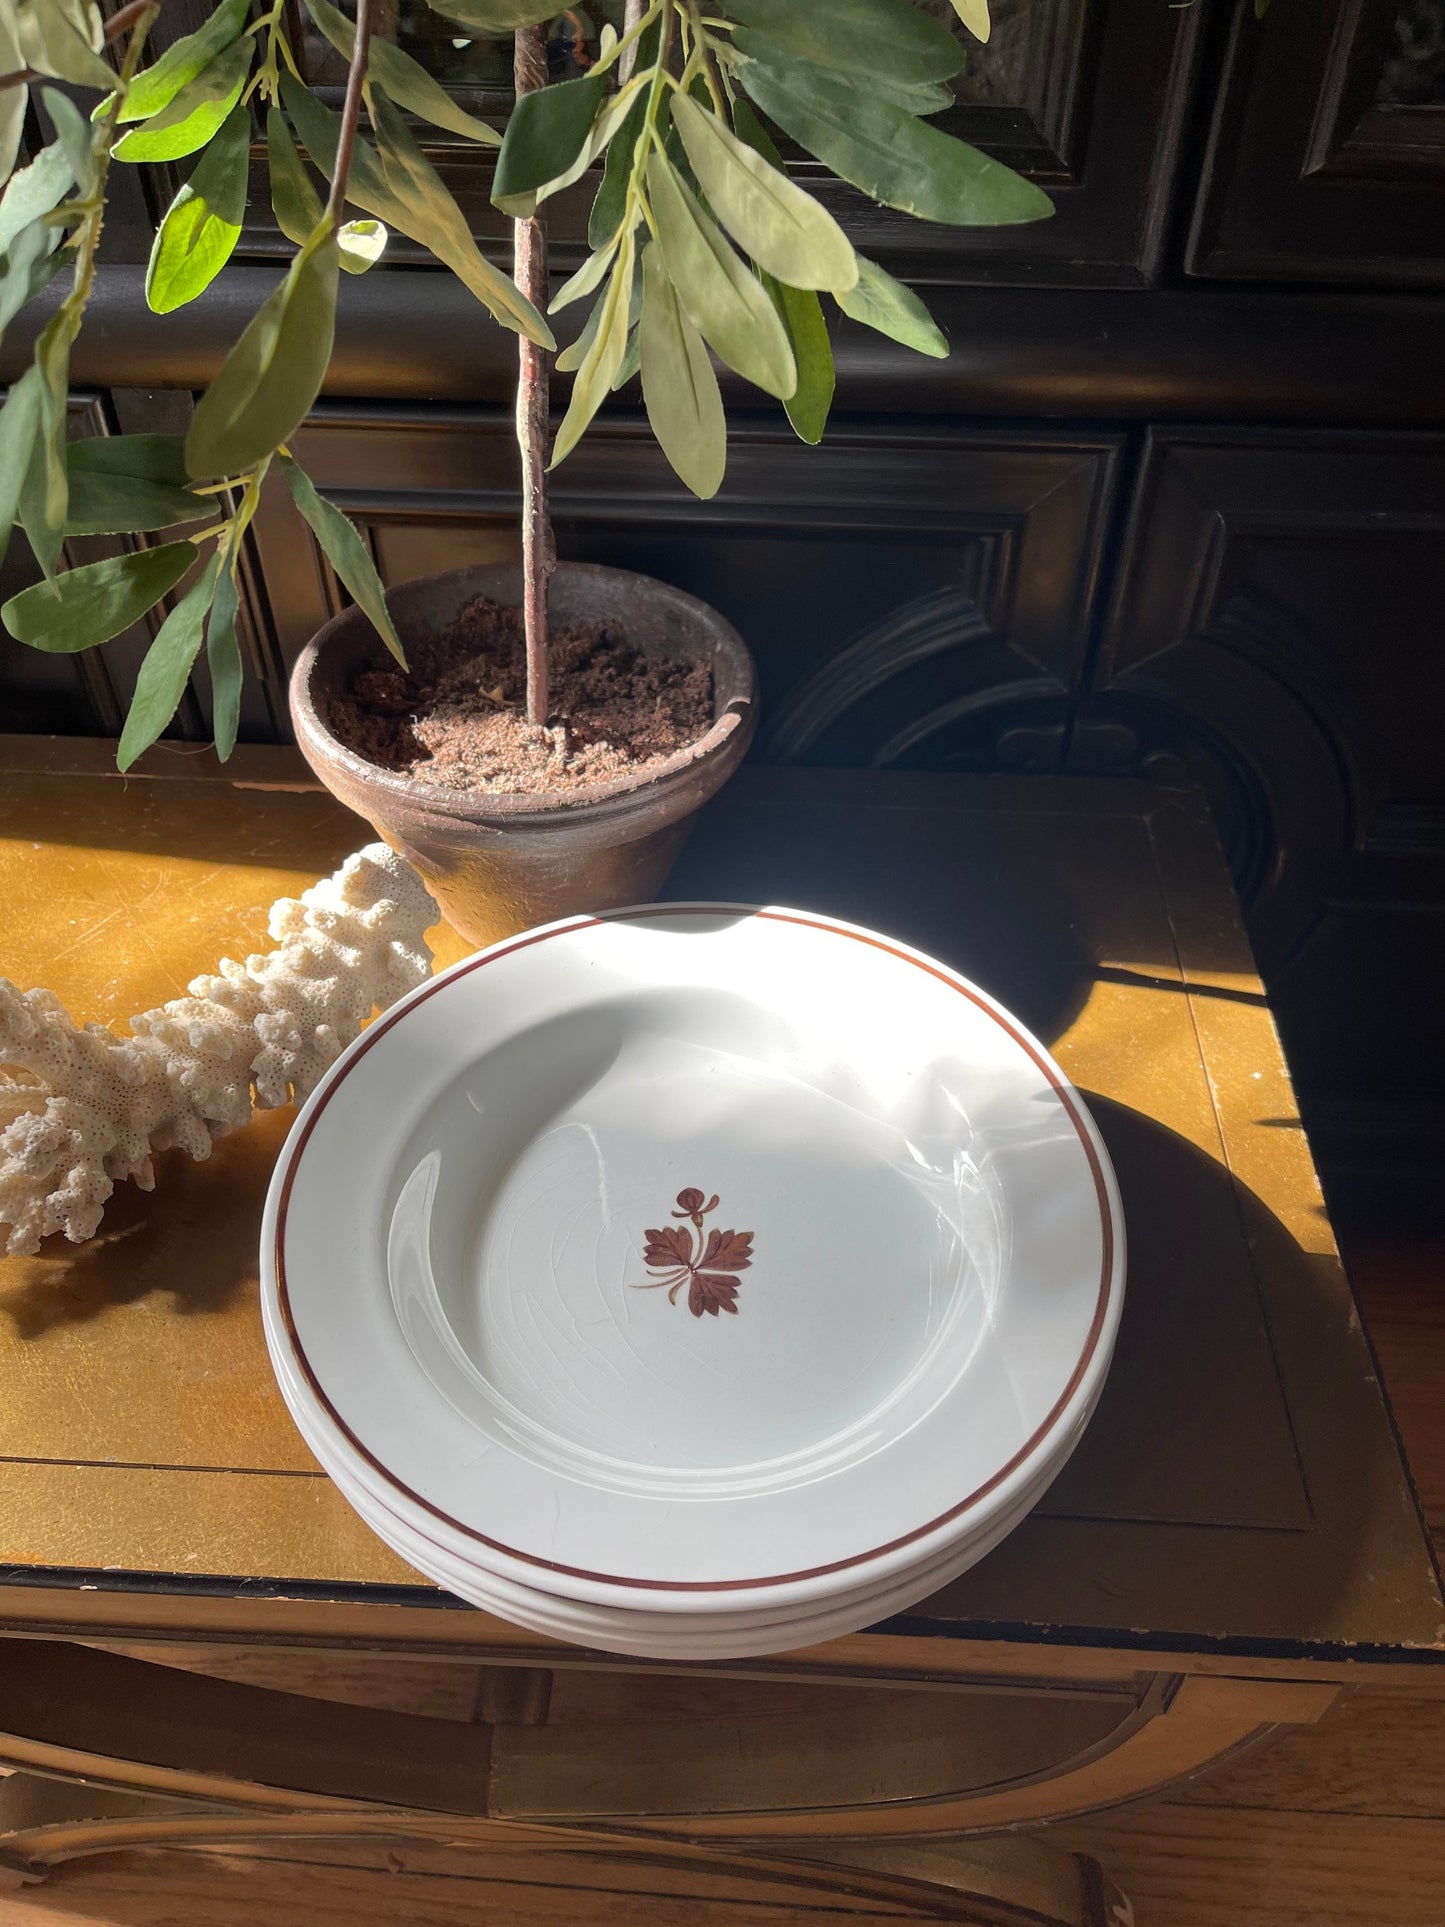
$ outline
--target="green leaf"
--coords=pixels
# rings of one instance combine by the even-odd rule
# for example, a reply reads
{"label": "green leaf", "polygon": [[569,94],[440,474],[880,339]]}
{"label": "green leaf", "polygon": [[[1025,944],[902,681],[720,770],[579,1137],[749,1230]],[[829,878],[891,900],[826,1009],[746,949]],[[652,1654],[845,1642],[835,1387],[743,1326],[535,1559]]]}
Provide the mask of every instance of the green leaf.
{"label": "green leaf", "polygon": [[988,0],[952,0],[953,7],[961,21],[980,42],[986,43],[990,38],[991,24]]}
{"label": "green leaf", "polygon": [[337,237],[340,252],[340,265],[345,272],[355,275],[365,273],[381,258],[389,239],[389,233],[384,223],[370,218],[351,220],[338,228]]}
{"label": "green leaf", "polygon": [[318,493],[308,475],[292,459],[282,456],[280,465],[294,502],[349,593],[403,669],[406,665],[404,652],[385,600],[385,589],[377,573],[364,537],[346,516]]}
{"label": "green leaf", "polygon": [[66,535],[141,532],[195,521],[211,513],[216,505],[212,499],[188,492],[183,437],[157,434],[139,434],[120,436],[93,436],[66,443],[69,490]]}
{"label": "green leaf", "polygon": [[640,325],[630,328],[626,348],[621,362],[611,385],[612,392],[619,392],[641,369],[641,331]]}
{"label": "green leaf", "polygon": [[237,104],[202,157],[189,182],[179,190],[156,233],[144,286],[149,307],[156,313],[169,313],[199,296],[227,263],[241,234],[247,197],[251,128],[249,108]]}
{"label": "green leaf", "polygon": [[565,415],[557,432],[549,466],[554,468],[571,452],[612,387],[622,365],[626,351],[635,267],[635,230],[629,229],[622,239],[613,272],[599,306],[595,332],[578,369]]}
{"label": "green leaf", "polygon": [[726,422],[717,380],[704,340],[683,311],[656,246],[648,246],[643,255],[643,300],[640,330],[641,373],[645,407],[654,435],[675,472],[694,494],[706,500],[716,494],[726,468]]}
{"label": "green leaf", "polygon": [[921,117],[932,116],[956,104],[957,96],[949,83],[927,83],[916,86],[907,86],[878,80],[876,76],[872,84],[880,94],[909,113]]}
{"label": "green leaf", "polygon": [[284,280],[249,323],[197,405],[186,443],[186,460],[192,476],[202,479],[242,473],[267,456],[299,426],[317,397],[330,360],[334,330],[339,264],[339,244],[323,224],[295,257]]}
{"label": "green leaf", "polygon": [[[104,45],[102,13],[106,10],[99,0],[49,0],[49,4],[66,18],[84,41],[98,53]],[[20,9],[35,4],[37,0],[19,0]]]}
{"label": "green leaf", "polygon": [[67,444],[67,463],[70,474],[121,475],[175,488],[184,488],[189,480],[184,457],[184,438],[178,435],[140,433],[116,436],[91,436]]}
{"label": "green leaf", "polygon": [[[355,143],[346,199],[426,247],[445,264],[502,324],[550,349],[556,343],[545,321],[512,281],[480,255],[464,215],[418,146],[400,114],[383,97],[376,100],[380,154],[360,137]],[[289,116],[315,163],[327,170],[334,164],[339,121],[306,87],[283,75],[282,95]]]}
{"label": "green leaf", "polygon": [[193,542],[182,541],[110,558],[66,571],[53,583],[39,583],[18,593],[0,608],[0,619],[14,639],[48,653],[74,653],[104,642],[125,631],[177,583],[199,554]]}
{"label": "green leaf", "polygon": [[223,560],[218,549],[209,560],[201,576],[165,618],[142,663],[117,752],[117,766],[123,773],[158,739],[176,712],[201,646],[204,622],[212,603]]}
{"label": "green leaf", "polygon": [[[391,41],[374,36],[369,47],[369,77],[392,101],[436,126],[485,145],[498,146],[502,137],[488,124],[469,115],[426,69]],[[354,24],[327,0],[306,0],[307,8],[323,36],[350,62],[354,40]]]}
{"label": "green leaf", "polygon": [[939,360],[949,355],[948,343],[919,296],[876,264],[862,255],[858,257],[860,276],[857,288],[836,297],[844,313],[907,347]]}
{"label": "green leaf", "polygon": [[[274,108],[268,111],[267,128],[268,166],[273,210],[282,232],[301,245],[322,219],[323,205],[279,111]],[[353,275],[364,273],[382,256],[390,236],[385,223],[366,218],[345,222],[338,230],[341,269]]]}
{"label": "green leaf", "polygon": [[174,160],[189,154],[209,142],[238,103],[250,71],[254,52],[253,40],[242,37],[223,50],[159,112],[121,138],[113,150],[116,159],[136,163]]}
{"label": "green leaf", "polygon": [[[792,287],[763,271],[761,279],[786,330],[798,370],[797,388],[783,403],[793,429],[804,442],[815,446],[823,436],[836,385],[835,363],[826,321],[816,292]],[[737,135],[778,170],[783,166],[778,150],[749,104],[740,98],[733,102],[734,127]]]}
{"label": "green leaf", "polygon": [[792,57],[749,33],[739,33],[735,44],[748,55],[738,75],[749,96],[774,122],[835,173],[879,202],[922,218],[952,225],[1005,225],[1036,220],[1052,214],[1052,204],[1042,190],[1002,164],[911,115],[864,84]]}
{"label": "green leaf", "polygon": [[495,36],[551,19],[558,11],[556,0],[438,0],[431,10],[446,18],[484,35]]}
{"label": "green leaf", "polygon": [[32,550],[47,578],[53,577],[63,541],[68,508],[67,425],[70,351],[80,324],[80,315],[62,306],[45,326],[36,342],[34,363],[41,377],[39,430],[22,491],[22,517]]}
{"label": "green leaf", "polygon": [[822,441],[836,386],[834,359],[827,324],[817,292],[794,288],[765,273],[762,279],[785,327],[798,370],[797,388],[783,403],[787,416],[799,438],[811,446]]}
{"label": "green leaf", "polygon": [[72,187],[74,174],[70,159],[62,143],[58,140],[43,149],[30,165],[17,171],[10,179],[0,200],[0,252],[7,251],[18,234],[56,206]]}
{"label": "green leaf", "polygon": [[[633,100],[620,127],[607,147],[603,176],[589,216],[588,243],[593,250],[599,249],[617,237],[625,216],[628,187],[633,169],[635,152],[647,112],[647,93],[641,89]],[[655,64],[660,34],[660,23],[654,20],[639,37],[636,48],[636,70],[643,73]]]}
{"label": "green leaf", "polygon": [[646,95],[640,93],[633,102],[621,127],[607,148],[604,171],[589,217],[588,243],[597,250],[616,237],[625,215],[628,188],[633,168],[636,145],[641,135],[647,107]]}
{"label": "green leaf", "polygon": [[94,129],[71,100],[54,88],[42,87],[41,96],[56,131],[59,143],[66,152],[78,193],[82,196],[88,195],[93,185],[95,170]]}
{"label": "green leaf", "polygon": [[273,106],[268,110],[266,129],[269,180],[273,210],[279,228],[296,246],[302,246],[322,220],[323,203],[299,154],[280,110]]}
{"label": "green leaf", "polygon": [[167,47],[153,63],[140,72],[132,82],[117,118],[124,123],[146,120],[169,105],[181,89],[197,78],[213,59],[238,39],[245,25],[251,0],[221,0],[200,29]]}
{"label": "green leaf", "polygon": [[20,510],[22,488],[27,474],[39,423],[41,378],[38,369],[32,364],[12,386],[0,411],[0,562],[4,559],[14,525]]}
{"label": "green leaf", "polygon": [[[0,92],[0,178],[8,179],[15,165],[29,100],[27,84],[17,84]],[[19,72],[25,65],[11,19],[0,13],[0,73]]]}
{"label": "green leaf", "polygon": [[614,239],[589,257],[585,263],[563,285],[549,303],[548,314],[554,314],[594,291],[600,285],[615,255],[618,237]]}
{"label": "green leaf", "polygon": [[781,399],[793,394],[798,376],[788,338],[768,297],[664,155],[655,151],[648,165],[647,186],[659,242],[668,274],[690,319],[728,366],[763,390]]}
{"label": "green leaf", "polygon": [[19,310],[43,288],[71,256],[57,254],[63,232],[61,224],[45,218],[70,190],[75,177],[67,144],[59,139],[42,150],[33,163],[12,175],[0,200],[0,337]]}
{"label": "green leaf", "polygon": [[12,20],[24,62],[38,71],[89,89],[111,92],[116,84],[116,73],[76,25],[76,20],[86,20],[87,14],[73,11],[56,0],[22,0]]}
{"label": "green leaf", "polygon": [[575,157],[565,171],[552,177],[536,189],[509,202],[508,207],[514,218],[533,212],[543,202],[577,182],[609,146],[618,130],[623,126],[645,83],[640,79],[632,82],[625,91],[609,99],[592,125]]}
{"label": "green leaf", "polygon": [[226,561],[217,581],[205,639],[212,692],[212,730],[218,760],[226,762],[235,746],[244,669],[236,632],[238,600],[234,555],[228,547]]}
{"label": "green leaf", "polygon": [[844,290],[856,284],[857,269],[851,244],[838,224],[824,208],[731,131],[716,114],[699,107],[689,96],[679,95],[673,101],[673,119],[704,195],[722,224],[760,268],[797,288]]}
{"label": "green leaf", "polygon": [[493,204],[510,216],[526,218],[535,211],[537,190],[568,172],[583,151],[606,91],[606,76],[600,73],[562,82],[519,96],[513,109],[497,161],[492,194]]}
{"label": "green leaf", "polygon": [[[510,278],[485,260],[477,250],[468,222],[417,143],[399,112],[382,98],[376,102],[379,159],[385,185],[399,205],[400,217],[390,223],[420,240],[458,274],[501,323],[550,349],[556,344],[546,321]],[[369,209],[383,219],[389,218],[381,208]]]}
{"label": "green leaf", "polygon": [[733,127],[736,135],[769,163],[775,170],[784,171],[785,164],[779,151],[757,114],[747,100],[738,95],[732,102]]}
{"label": "green leaf", "polygon": [[[17,160],[28,104],[28,87],[18,84],[0,91],[0,177],[9,178]],[[17,68],[7,67],[8,72]]]}
{"label": "green leaf", "polygon": [[574,341],[563,347],[555,358],[554,367],[558,373],[574,373],[581,365],[596,336],[607,299],[607,290],[597,298],[581,331]]}
{"label": "green leaf", "polygon": [[17,235],[0,261],[0,340],[14,317],[54,276],[72,257],[69,252],[56,253],[61,231],[54,225],[40,219]]}
{"label": "green leaf", "polygon": [[60,552],[66,541],[66,523],[56,529],[46,525],[44,501],[50,468],[43,439],[46,416],[44,385],[37,367],[37,414],[31,457],[27,462],[21,454],[21,477],[19,481],[19,513],[16,517],[47,582],[54,582],[60,562]]}
{"label": "green leaf", "polygon": [[38,407],[34,438],[27,463],[21,457],[23,470],[20,480],[18,522],[24,529],[33,554],[48,582],[54,582],[64,539],[64,523],[52,524],[47,521],[47,496],[50,474],[49,411],[44,379],[36,368]]}
{"label": "green leaf", "polygon": [[865,76],[869,82],[880,79],[909,85],[948,79],[962,70],[967,61],[963,48],[943,24],[921,12],[908,0],[826,0],[826,4],[798,4],[798,0],[728,0],[727,12],[800,60]]}
{"label": "green leaf", "polygon": [[642,256],[637,252],[635,240],[632,249],[632,298],[628,303],[628,337],[613,382],[613,393],[642,371]]}
{"label": "green leaf", "polygon": [[65,536],[137,533],[194,522],[211,513],[213,502],[182,489],[170,488],[138,478],[71,470]]}

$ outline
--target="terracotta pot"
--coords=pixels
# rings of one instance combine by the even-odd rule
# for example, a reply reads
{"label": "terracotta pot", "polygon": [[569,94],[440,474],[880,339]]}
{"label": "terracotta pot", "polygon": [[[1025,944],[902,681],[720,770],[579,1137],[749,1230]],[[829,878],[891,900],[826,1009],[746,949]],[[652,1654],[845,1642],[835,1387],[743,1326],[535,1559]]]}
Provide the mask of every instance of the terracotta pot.
{"label": "terracotta pot", "polygon": [[[325,625],[304,650],[291,677],[290,705],[298,742],[317,777],[420,871],[454,928],[480,946],[565,915],[653,900],[680,852],[696,813],[738,767],[756,726],[756,677],[750,654],[733,628],[705,603],[650,577],[607,567],[563,563],[552,580],[550,609],[554,626],[611,617],[643,654],[712,662],[715,684],[715,722],[701,739],[646,774],[614,779],[558,797],[454,792],[384,770],[339,743],[328,726],[330,701],[348,690],[357,671],[385,657],[371,624],[353,607]],[[387,597],[403,645],[446,627],[477,594],[513,606],[521,601],[521,571],[517,565],[487,565],[458,570],[402,585]]]}

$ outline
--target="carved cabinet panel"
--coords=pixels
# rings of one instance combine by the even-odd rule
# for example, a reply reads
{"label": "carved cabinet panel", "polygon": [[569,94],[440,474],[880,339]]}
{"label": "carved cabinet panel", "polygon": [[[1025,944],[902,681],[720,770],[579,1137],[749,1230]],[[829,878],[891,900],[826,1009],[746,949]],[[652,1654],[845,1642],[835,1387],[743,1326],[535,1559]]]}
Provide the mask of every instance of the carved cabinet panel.
{"label": "carved cabinet panel", "polygon": [[[922,0],[969,48],[968,66],[953,84],[956,101],[935,123],[1028,173],[1056,197],[1055,217],[1029,227],[961,230],[927,225],[873,206],[852,189],[823,179],[818,165],[796,148],[787,156],[799,179],[816,189],[865,249],[899,272],[940,282],[1020,282],[1038,285],[1142,285],[1155,278],[1199,41],[1200,7],[1171,8],[1155,0],[993,0],[993,35],[984,47],[967,37],[949,0]],[[509,50],[504,40],[469,39],[420,0],[392,0],[380,9],[380,29],[428,67],[471,113],[501,124],[511,102]],[[510,249],[510,224],[489,203],[494,152],[417,125],[431,159],[489,251]],[[551,33],[553,78],[564,78],[589,59],[602,22],[622,19],[622,0],[592,0],[558,14]],[[549,203],[553,252],[559,269],[578,264],[597,172]],[[272,217],[261,143],[257,143],[244,249],[254,256],[290,252]],[[341,96],[345,66],[296,6],[294,35],[311,83]],[[158,44],[191,30],[209,8],[208,0],[171,0],[156,28]],[[157,215],[185,177],[189,162],[145,169]],[[418,259],[421,253],[403,237],[393,237],[390,259]]]}
{"label": "carved cabinet panel", "polygon": [[[1053,217],[1023,228],[947,230],[874,207],[854,191],[820,180],[816,165],[798,155],[797,173],[831,207],[861,247],[906,277],[946,283],[1006,282],[1045,286],[1146,286],[1158,277],[1199,41],[1200,7],[1171,8],[1150,0],[993,0],[994,30],[986,47],[970,46],[969,67],[955,84],[957,104],[936,123],[1039,181],[1055,201]],[[929,0],[930,10],[952,22],[951,0]]]}
{"label": "carved cabinet panel", "polygon": [[1069,761],[1073,769],[1185,768],[1209,789],[1303,1090],[1340,1099],[1437,1094],[1445,1027],[1434,985],[1445,924],[1445,761],[1439,750],[1445,683],[1440,611],[1445,605],[1445,438],[1429,435],[1164,431],[1151,437],[1139,480],[1123,570],[1088,692],[1075,719]]}
{"label": "carved cabinet panel", "polygon": [[[744,420],[734,426],[728,479],[714,504],[699,504],[675,482],[641,421],[603,420],[556,473],[554,509],[561,555],[652,572],[713,602],[736,624],[759,660],[765,720],[762,753],[773,760],[856,766],[1055,767],[1061,749],[1065,707],[1083,671],[1119,437],[952,429],[836,429],[820,449],[804,448],[785,426]],[[393,584],[439,568],[512,555],[516,538],[516,457],[506,416],[335,407],[320,412],[298,438],[298,453],[324,491],[367,530],[384,577]],[[272,497],[255,524],[260,564],[281,656],[288,661],[338,603],[335,581],[288,502]]]}
{"label": "carved cabinet panel", "polygon": [[1250,0],[1238,0],[1187,257],[1190,272],[1215,277],[1368,284],[1445,284],[1445,0],[1273,0],[1260,20]]}

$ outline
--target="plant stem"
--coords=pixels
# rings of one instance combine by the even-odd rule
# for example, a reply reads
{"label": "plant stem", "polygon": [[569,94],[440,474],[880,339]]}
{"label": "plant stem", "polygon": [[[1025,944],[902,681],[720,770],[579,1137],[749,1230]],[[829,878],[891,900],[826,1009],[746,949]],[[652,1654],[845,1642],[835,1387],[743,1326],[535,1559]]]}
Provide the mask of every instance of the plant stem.
{"label": "plant stem", "polygon": [[[548,595],[550,578],[556,566],[555,541],[549,512],[546,467],[550,405],[549,368],[543,348],[519,335],[519,366],[516,408],[516,433],[522,468],[522,517],[527,721],[544,727],[549,713],[548,632]],[[544,311],[548,300],[548,262],[545,224],[539,216],[514,221],[514,280],[539,311]],[[514,38],[514,84],[518,97],[547,85],[546,27],[519,28]]]}
{"label": "plant stem", "polygon": [[112,42],[133,26],[142,14],[149,10],[159,11],[163,0],[131,0],[129,4],[119,10],[105,25],[103,31],[105,42]]}
{"label": "plant stem", "polygon": [[71,291],[50,325],[54,326],[64,316],[70,324],[70,340],[75,340],[93,286],[96,260],[106,209],[105,192],[124,99],[134,77],[149,30],[160,8],[160,0],[149,0],[137,9],[130,9],[132,31],[124,54],[117,87],[104,120],[97,154],[95,178],[87,199],[85,219],[73,238],[77,249]]}
{"label": "plant stem", "polygon": [[672,49],[674,18],[672,0],[668,0],[662,13],[656,61],[648,89],[643,128],[635,148],[633,166],[629,179],[624,229],[631,228],[639,208],[652,227],[652,217],[645,198],[644,187],[648,161],[654,145],[660,146],[657,133],[657,120],[665,84],[674,81],[668,70]]}
{"label": "plant stem", "polygon": [[[135,24],[144,13],[158,11],[162,0],[130,0],[129,4],[124,7],[104,25],[104,38],[107,43],[113,42]],[[0,75],[0,91],[51,77],[41,72],[27,67]]]}
{"label": "plant stem", "polygon": [[[645,9],[645,0],[625,0],[623,37],[633,34],[642,21]],[[619,80],[624,86],[631,77],[636,60],[637,42],[634,40],[624,48],[619,61]]]}
{"label": "plant stem", "polygon": [[699,0],[687,0],[687,12],[695,37],[695,45],[706,83],[717,114],[726,127],[729,123],[725,102],[708,36],[703,23],[702,10]]}
{"label": "plant stem", "polygon": [[354,38],[332,181],[325,213],[333,228],[340,227],[344,217],[345,194],[356,137],[363,92],[368,70],[370,41],[372,33],[372,0],[357,0]]}

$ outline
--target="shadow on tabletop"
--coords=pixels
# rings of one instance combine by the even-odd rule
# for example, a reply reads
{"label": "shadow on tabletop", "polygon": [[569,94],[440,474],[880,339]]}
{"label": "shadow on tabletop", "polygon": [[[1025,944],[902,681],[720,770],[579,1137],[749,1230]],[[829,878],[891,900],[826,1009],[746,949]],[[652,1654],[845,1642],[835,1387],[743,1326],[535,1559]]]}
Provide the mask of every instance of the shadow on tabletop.
{"label": "shadow on tabletop", "polygon": [[[1427,1640],[1440,1596],[1347,1284],[1327,1237],[1314,1252],[1220,1161],[1139,1112],[1085,1090],[1119,1178],[1128,1245],[1125,1309],[1113,1364],[1099,1407],[1077,1451],[1031,1517],[981,1564],[888,1627],[904,1631],[909,1619],[1108,1628],[1126,1637],[1171,1632],[1191,1637],[1302,1640]],[[1300,1224],[1318,1222],[1307,1198],[1300,1198]]]}
{"label": "shadow on tabletop", "polygon": [[944,836],[918,836],[916,822],[890,811],[857,808],[843,821],[824,807],[801,806],[782,817],[755,806],[744,788],[709,807],[662,894],[665,900],[710,900],[796,909],[843,919],[936,957],[998,997],[1028,1028],[1047,1042],[1064,1034],[1085,1004],[1095,975],[1095,962],[1066,906],[1041,875],[1020,876],[1007,851],[985,843],[953,844]]}
{"label": "shadow on tabletop", "polygon": [[266,1185],[294,1112],[290,1107],[261,1115],[246,1129],[216,1142],[210,1157],[198,1163],[177,1149],[156,1158],[156,1190],[146,1193],[130,1182],[114,1189],[95,1239],[76,1246],[59,1234],[46,1240],[34,1258],[0,1262],[0,1309],[22,1341],[37,1340],[58,1327],[86,1324],[113,1308],[165,1293],[180,1316],[201,1317],[226,1311],[242,1291],[254,1291],[257,1274],[256,1228]]}
{"label": "shadow on tabletop", "polygon": [[[704,811],[663,896],[791,907],[838,916],[937,956],[996,995],[1048,1044],[1067,1032],[1098,980],[1149,990],[1182,991],[1170,908],[1161,892],[1148,816],[1093,818],[1080,778],[1062,783],[1056,809],[1014,808],[1002,778],[999,810],[980,805],[982,778],[955,795],[945,777],[918,784],[887,772],[747,768]],[[56,850],[56,862],[37,870],[37,886],[111,907],[118,883],[110,852],[153,860],[166,888],[186,893],[189,865],[204,866],[196,883],[212,913],[224,907],[214,869],[286,871],[305,881],[328,874],[347,853],[374,839],[372,830],[323,791],[257,786],[29,775],[5,778],[2,836],[16,847],[22,868],[31,843]],[[1218,935],[1191,926],[1189,944],[1194,969],[1247,973],[1250,965],[1235,928]],[[1259,1005],[1263,993],[1248,983],[1191,985],[1192,994]],[[444,937],[439,961],[452,962],[469,947]],[[231,954],[248,939],[222,942]]]}

